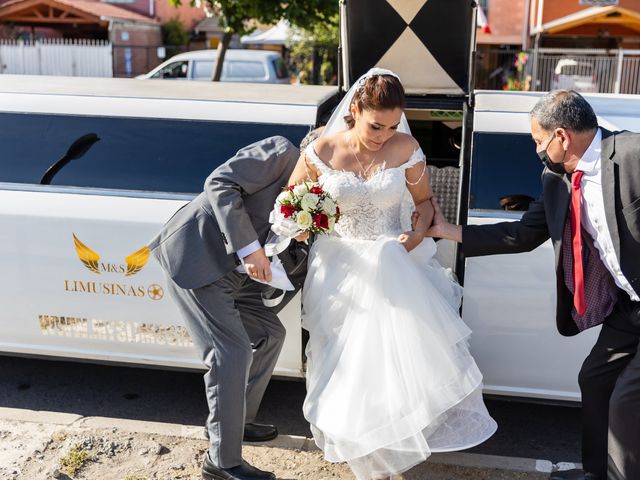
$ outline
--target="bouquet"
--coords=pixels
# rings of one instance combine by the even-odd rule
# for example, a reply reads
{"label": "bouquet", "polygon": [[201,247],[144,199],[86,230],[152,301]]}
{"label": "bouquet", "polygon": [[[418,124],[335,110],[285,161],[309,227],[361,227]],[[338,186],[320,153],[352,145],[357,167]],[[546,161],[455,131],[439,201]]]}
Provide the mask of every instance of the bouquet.
{"label": "bouquet", "polygon": [[275,243],[283,243],[303,233],[308,232],[313,235],[331,233],[339,219],[340,213],[338,206],[329,193],[324,190],[320,184],[313,182],[305,182],[301,184],[287,187],[276,199],[275,205],[270,217],[272,231],[278,235],[278,239]]}

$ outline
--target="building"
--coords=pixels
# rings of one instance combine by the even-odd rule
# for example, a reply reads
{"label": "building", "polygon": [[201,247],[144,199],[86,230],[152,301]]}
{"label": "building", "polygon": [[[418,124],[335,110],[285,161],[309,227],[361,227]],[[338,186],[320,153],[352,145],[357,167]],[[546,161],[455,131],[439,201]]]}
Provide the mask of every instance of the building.
{"label": "building", "polygon": [[530,34],[536,46],[556,48],[602,48],[606,49],[627,48],[640,49],[640,0],[531,0],[529,16]]}

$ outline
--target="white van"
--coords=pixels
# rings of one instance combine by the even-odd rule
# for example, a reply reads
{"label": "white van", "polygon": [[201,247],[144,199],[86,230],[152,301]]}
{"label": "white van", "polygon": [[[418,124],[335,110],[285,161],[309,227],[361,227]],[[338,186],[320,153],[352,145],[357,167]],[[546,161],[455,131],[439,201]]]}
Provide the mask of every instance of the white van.
{"label": "white van", "polygon": [[[285,62],[278,53],[271,51],[240,49],[230,49],[226,51],[221,78],[222,82],[280,83],[289,84],[289,75]],[[190,80],[203,81],[211,81],[214,63],[217,57],[217,50],[209,49],[207,50],[191,51],[179,54],[170,58],[146,74],[140,75],[136,79]]]}

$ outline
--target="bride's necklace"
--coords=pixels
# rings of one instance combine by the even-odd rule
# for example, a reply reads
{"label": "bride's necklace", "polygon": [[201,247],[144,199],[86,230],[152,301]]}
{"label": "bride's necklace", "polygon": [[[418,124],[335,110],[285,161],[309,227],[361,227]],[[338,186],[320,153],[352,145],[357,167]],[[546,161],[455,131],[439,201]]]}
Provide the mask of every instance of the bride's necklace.
{"label": "bride's necklace", "polygon": [[350,133],[347,143],[360,168],[361,173],[360,176],[366,179],[369,171],[374,164],[377,156],[377,154],[373,156],[366,169],[363,164],[360,160],[357,154],[355,146],[351,143],[352,137]]}

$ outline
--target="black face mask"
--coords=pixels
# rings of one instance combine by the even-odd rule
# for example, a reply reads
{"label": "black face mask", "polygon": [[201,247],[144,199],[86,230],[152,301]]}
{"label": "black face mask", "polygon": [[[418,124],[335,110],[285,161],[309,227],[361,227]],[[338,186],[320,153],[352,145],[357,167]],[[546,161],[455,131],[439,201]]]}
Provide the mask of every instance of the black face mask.
{"label": "black face mask", "polygon": [[[544,150],[540,151],[536,151],[536,152],[544,166],[554,173],[562,174],[567,173],[564,167],[563,163],[553,163],[548,155],[547,150],[553,138],[552,136]],[[566,156],[566,150],[562,160],[564,161],[564,156]]]}

